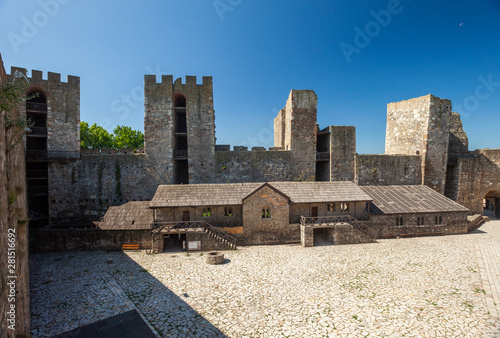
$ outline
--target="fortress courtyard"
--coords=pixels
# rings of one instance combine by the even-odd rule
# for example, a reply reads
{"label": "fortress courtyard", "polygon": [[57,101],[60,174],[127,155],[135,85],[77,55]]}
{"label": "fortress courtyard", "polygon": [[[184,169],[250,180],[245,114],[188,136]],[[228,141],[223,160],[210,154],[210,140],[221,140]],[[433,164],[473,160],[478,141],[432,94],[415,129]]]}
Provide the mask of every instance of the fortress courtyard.
{"label": "fortress courtyard", "polygon": [[34,255],[30,256],[32,332],[35,337],[49,337],[135,308],[160,337],[432,337],[500,337],[500,220],[492,220],[470,234],[430,237],[383,239],[373,244],[303,247],[299,245],[259,246],[240,247],[235,251],[223,251],[227,262],[221,265],[205,264],[205,253],[165,253],[149,255],[145,252],[74,252]]}

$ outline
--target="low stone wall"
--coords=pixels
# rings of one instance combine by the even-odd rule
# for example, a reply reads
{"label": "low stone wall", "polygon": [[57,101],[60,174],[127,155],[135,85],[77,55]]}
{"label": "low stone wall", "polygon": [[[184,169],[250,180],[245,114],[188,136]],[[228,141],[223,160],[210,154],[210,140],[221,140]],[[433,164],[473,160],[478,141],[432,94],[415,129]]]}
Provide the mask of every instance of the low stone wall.
{"label": "low stone wall", "polygon": [[210,236],[204,232],[188,232],[186,235],[186,241],[201,241],[201,251],[224,250],[230,250],[229,246],[218,240]]}
{"label": "low stone wall", "polygon": [[[376,241],[362,232],[355,229],[352,225],[348,224],[338,224],[328,229],[328,238],[332,233],[333,237],[333,244],[338,245],[347,244],[351,244],[372,243]],[[314,246],[314,229],[318,228],[320,227],[306,226],[300,225],[301,237],[301,242],[302,246],[307,247]]]}
{"label": "low stone wall", "polygon": [[139,249],[151,249],[152,239],[150,230],[111,230],[89,229],[62,229],[44,228],[39,231],[36,241],[36,252],[85,251],[100,250],[120,250],[123,244],[139,244]]}
{"label": "low stone wall", "polygon": [[[406,214],[380,215],[372,215],[371,219],[371,223],[366,223],[370,226],[378,233],[378,238],[406,236],[442,235],[467,233],[467,212],[453,213]],[[396,226],[396,217],[403,217],[403,226]],[[424,217],[424,225],[417,225],[417,217]],[[435,217],[442,217],[442,224],[438,225],[435,224]]]}
{"label": "low stone wall", "polygon": [[334,245],[349,244],[372,243],[376,241],[362,232],[356,229],[350,224],[337,224],[334,229]]}
{"label": "low stone wall", "polygon": [[476,214],[468,217],[467,228],[467,232],[469,232],[475,229],[481,225],[484,221],[483,216],[480,214]]}

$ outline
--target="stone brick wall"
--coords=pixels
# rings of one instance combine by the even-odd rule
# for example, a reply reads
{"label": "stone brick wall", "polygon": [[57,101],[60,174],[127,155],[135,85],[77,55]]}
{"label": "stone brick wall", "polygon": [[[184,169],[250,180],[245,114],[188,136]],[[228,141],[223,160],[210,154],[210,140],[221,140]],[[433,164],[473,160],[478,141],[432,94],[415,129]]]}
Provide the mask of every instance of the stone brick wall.
{"label": "stone brick wall", "polygon": [[[229,222],[238,221],[241,223],[242,217],[242,206],[232,205],[234,206],[218,206],[196,207],[186,207],[164,208],[159,208],[155,210],[156,215],[155,219],[159,221],[164,221],[168,222],[177,221],[183,221],[183,212],[188,211],[190,215],[190,221],[204,221],[214,226],[222,225]],[[210,216],[206,217],[202,216],[207,208],[210,208]],[[225,208],[231,208],[231,216],[225,216]]]}
{"label": "stone brick wall", "polygon": [[174,126],[173,115],[173,76],[162,76],[161,83],[156,83],[156,75],[146,75],[144,87],[144,149],[150,163],[151,170],[155,172],[157,179],[165,184],[173,183],[173,130]]}
{"label": "stone brick wall", "polygon": [[[243,208],[243,217],[244,233],[241,239],[245,245],[264,244],[269,241],[276,241],[283,242],[289,240],[299,240],[300,233],[299,229],[299,225],[290,225],[288,221],[289,219],[289,204],[287,199],[278,192],[268,186],[264,186],[246,199]],[[271,218],[262,218],[262,209],[270,209]]]}
{"label": "stone brick wall", "polygon": [[456,189],[457,202],[467,207],[474,213],[483,214],[483,198],[490,192],[498,192],[500,195],[500,149],[482,149],[471,153],[467,156],[459,157],[457,167],[458,172]]}
{"label": "stone brick wall", "polygon": [[123,244],[139,244],[139,249],[151,249],[152,241],[152,237],[151,230],[111,230],[89,229],[73,229],[69,230],[63,229],[58,229],[44,228],[39,230],[38,234],[39,238],[36,242],[36,248],[37,252],[51,252],[74,251],[112,250],[120,250]]}
{"label": "stone brick wall", "polygon": [[356,155],[356,134],[355,127],[351,126],[329,126],[330,136],[330,155],[331,181],[354,181],[355,177]]}
{"label": "stone brick wall", "polygon": [[425,96],[404,101],[387,104],[386,154],[404,154],[409,155],[422,154],[422,183],[443,194],[445,190],[448,149],[450,135],[451,101],[438,98],[432,95]]}
{"label": "stone brick wall", "polygon": [[464,131],[463,126],[460,115],[458,113],[452,112],[450,118],[449,150],[449,154],[462,154],[468,152],[468,138],[466,132]]}
{"label": "stone brick wall", "polygon": [[311,203],[294,204],[290,205],[290,223],[299,223],[300,216],[308,217],[312,217],[311,212],[312,208],[315,207],[318,209],[318,217],[327,216],[333,216],[350,215],[358,219],[368,219],[369,217],[368,213],[366,210],[366,202],[346,202],[348,209],[347,211],[341,211],[341,203],[334,203],[335,207],[335,211],[333,212],[328,211],[328,203]]}
{"label": "stone brick wall", "polygon": [[[30,337],[29,277],[28,252],[27,206],[24,150],[21,133],[13,128],[6,129],[5,120],[6,115],[12,118],[24,118],[20,111],[12,112],[0,111],[0,281],[2,286],[0,290],[0,336],[8,338],[13,337]],[[9,81],[4,68],[2,59],[0,54],[0,86],[4,85]],[[9,271],[8,259],[13,257],[9,252],[9,244],[12,248],[14,242],[15,253],[14,272]],[[14,323],[6,321],[12,317],[8,312],[12,312],[12,305],[15,305]],[[14,281],[16,287],[11,289],[8,283],[14,280],[7,276],[18,276]],[[10,302],[9,297],[15,294],[15,302]],[[15,331],[8,328],[9,324],[14,324]],[[15,242],[9,241],[9,236]]]}
{"label": "stone brick wall", "polygon": [[274,120],[274,147],[285,147],[285,113],[286,115],[285,108],[279,111],[275,119]]}
{"label": "stone brick wall", "polygon": [[113,205],[120,205],[129,201],[151,200],[158,186],[159,173],[148,166],[146,155],[142,154],[106,155],[84,150],[80,160],[68,161],[53,161],[49,163],[49,200],[50,222],[55,223],[68,221],[72,219],[86,219],[97,220],[104,215],[108,208]]}
{"label": "stone brick wall", "polygon": [[230,183],[287,181],[291,180],[291,151],[217,151],[215,154],[215,183]]}
{"label": "stone brick wall", "polygon": [[421,184],[421,177],[422,173],[421,168],[421,156],[417,155],[356,155],[356,177],[355,181],[357,185],[416,185]]}
{"label": "stone brick wall", "polygon": [[[348,224],[337,224],[339,225],[332,226],[327,229],[328,237],[334,245],[351,244],[372,243],[375,241],[369,237],[365,234],[355,229],[352,225]],[[306,247],[310,247],[314,246],[314,233],[315,227],[309,226],[304,226],[300,225],[301,238],[301,242],[302,246]],[[319,230],[319,227],[315,228]]]}
{"label": "stone brick wall", "polygon": [[[386,237],[394,237],[408,235],[412,236],[419,235],[443,234],[443,235],[467,233],[467,212],[455,212],[451,213],[432,213],[410,214],[376,215],[371,215],[371,223],[366,223],[378,232],[379,238]],[[403,217],[403,226],[396,226],[396,217]],[[442,224],[436,226],[435,217],[442,217]],[[417,217],[424,217],[424,225],[418,225]]]}
{"label": "stone brick wall", "polygon": [[[61,75],[57,73],[48,72],[47,79],[43,79],[43,72],[36,70],[32,70],[29,78],[30,86],[29,91],[39,91],[46,95],[47,99],[47,149],[49,158],[66,158],[64,157],[78,158],[80,149],[80,78],[75,76],[67,76],[67,82],[61,82]],[[24,68],[12,67],[10,79],[18,71],[26,75],[28,71]],[[24,115],[27,110],[24,103],[20,105]]]}

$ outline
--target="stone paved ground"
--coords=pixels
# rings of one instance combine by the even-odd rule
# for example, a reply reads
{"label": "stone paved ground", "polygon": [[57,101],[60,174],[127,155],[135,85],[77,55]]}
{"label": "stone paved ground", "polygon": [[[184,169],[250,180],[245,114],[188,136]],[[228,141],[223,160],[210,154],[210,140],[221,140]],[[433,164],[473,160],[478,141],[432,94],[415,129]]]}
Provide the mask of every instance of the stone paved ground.
{"label": "stone paved ground", "polygon": [[[299,246],[266,246],[246,247],[224,253],[231,262],[217,266],[206,265],[200,253],[147,255],[143,252],[93,252],[34,255],[31,260],[32,332],[35,337],[50,336],[136,307],[161,336],[168,337],[285,337],[363,337],[500,337],[500,284],[500,221],[492,221],[470,235],[380,240],[378,244],[372,244],[303,248]],[[113,258],[113,264],[106,264],[107,258]]]}

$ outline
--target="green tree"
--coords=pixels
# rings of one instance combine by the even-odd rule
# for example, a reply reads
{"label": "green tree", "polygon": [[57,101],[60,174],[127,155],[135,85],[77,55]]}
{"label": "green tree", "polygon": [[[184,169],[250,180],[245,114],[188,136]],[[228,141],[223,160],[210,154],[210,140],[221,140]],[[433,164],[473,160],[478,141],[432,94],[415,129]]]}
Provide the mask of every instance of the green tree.
{"label": "green tree", "polygon": [[113,131],[114,134],[110,134],[106,129],[94,123],[90,128],[88,123],[82,121],[80,124],[80,136],[81,148],[94,148],[98,149],[107,148],[113,148],[117,149],[122,148],[132,148],[136,149],[144,146],[144,134],[140,131],[134,130],[130,127],[124,126],[117,126]]}
{"label": "green tree", "polygon": [[90,128],[87,122],[80,122],[80,128],[81,148],[98,148],[96,149],[104,148],[114,148],[113,140],[113,136],[107,130],[100,126],[94,123]]}
{"label": "green tree", "polygon": [[132,148],[136,149],[144,146],[144,136],[142,132],[137,130],[133,130],[131,127],[125,126],[118,126],[113,130],[114,136],[113,134],[114,147],[118,149],[119,148]]}

